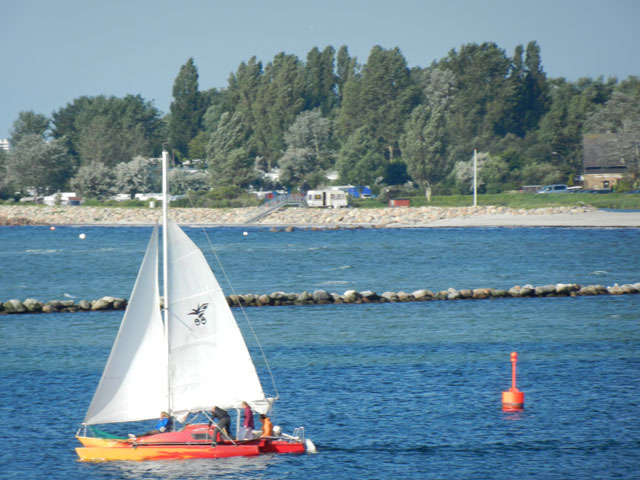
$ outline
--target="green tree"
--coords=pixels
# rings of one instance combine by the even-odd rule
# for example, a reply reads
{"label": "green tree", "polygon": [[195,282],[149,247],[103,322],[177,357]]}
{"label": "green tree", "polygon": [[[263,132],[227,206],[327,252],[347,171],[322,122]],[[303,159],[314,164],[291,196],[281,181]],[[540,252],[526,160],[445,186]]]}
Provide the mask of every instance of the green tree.
{"label": "green tree", "polygon": [[40,134],[25,134],[11,150],[6,165],[6,171],[9,182],[24,193],[33,190],[37,197],[63,189],[66,182],[73,173],[73,164],[63,143],[57,140],[45,141]]}
{"label": "green tree", "polygon": [[202,98],[198,89],[198,72],[191,57],[182,67],[174,82],[173,89],[173,101],[170,106],[169,129],[169,141],[172,147],[183,156],[187,157],[189,144],[201,128],[202,117],[205,111]]}
{"label": "green tree", "polygon": [[159,156],[163,135],[163,124],[160,118],[160,113],[151,103],[144,100],[141,96],[128,95],[123,98],[100,96],[96,97],[82,97],[54,114],[54,138],[66,138],[66,144],[71,154],[75,156],[79,165],[89,164],[94,160],[110,166],[131,161],[136,156]]}
{"label": "green tree", "polygon": [[136,193],[148,193],[158,191],[160,187],[159,176],[156,168],[150,159],[137,156],[131,162],[119,163],[115,168],[115,188],[120,193],[126,193],[133,199]]}
{"label": "green tree", "polygon": [[388,162],[378,147],[378,143],[367,127],[361,127],[352,134],[347,140],[341,149],[339,153],[336,165],[342,182],[360,185],[371,185],[380,182],[384,175]]}
{"label": "green tree", "polygon": [[415,108],[405,128],[405,132],[401,140],[402,157],[407,166],[408,173],[425,192],[426,197],[430,202],[433,185],[444,179],[451,169],[448,163],[447,150],[446,117],[442,102],[438,101],[433,109],[426,105],[421,105]]}
{"label": "green tree", "polygon": [[386,50],[376,45],[372,50],[360,76],[346,82],[342,106],[338,118],[339,135],[344,139],[352,134],[359,126],[366,125],[372,132],[372,136],[377,139],[378,147],[389,163],[393,163],[399,140],[405,123],[418,100],[419,94],[417,86],[412,80],[404,58],[399,49]]}
{"label": "green tree", "polygon": [[548,110],[549,106],[549,88],[544,71],[542,66],[540,48],[536,42],[532,41],[527,44],[525,61],[524,90],[524,112],[523,116],[524,130],[529,131],[535,128],[542,117]]}
{"label": "green tree", "polygon": [[480,184],[483,186],[481,193],[493,194],[512,189],[514,186],[509,183],[509,165],[503,159],[496,157],[490,157],[485,163],[478,174]]}
{"label": "green tree", "polygon": [[79,143],[80,129],[80,114],[90,107],[93,102],[95,97],[80,96],[72,101],[52,114],[52,123],[53,121],[52,134],[53,138],[63,140],[69,151],[78,165],[80,162],[79,154],[76,147]]}
{"label": "green tree", "polygon": [[319,110],[301,112],[285,134],[284,138],[287,148],[297,148],[308,149],[312,151],[316,160],[320,167],[325,168],[332,167],[331,154],[328,150],[329,146],[331,129],[330,123],[328,119],[324,118]]}
{"label": "green tree", "polygon": [[346,83],[358,75],[359,69],[356,58],[349,55],[347,46],[343,46],[338,51],[336,61],[337,59],[336,70],[336,82],[338,97],[338,103],[341,104],[344,97]]}
{"label": "green tree", "polygon": [[561,79],[553,82],[551,92],[552,103],[549,110],[542,118],[539,123],[539,129],[533,132],[527,140],[528,145],[525,152],[531,163],[553,165],[562,172],[562,180],[582,172],[582,144],[584,124],[589,116],[595,112],[599,105],[603,105],[610,97],[614,87],[612,83],[606,84],[601,80],[582,79],[573,84]]}
{"label": "green tree", "polygon": [[262,62],[257,61],[256,57],[252,57],[247,63],[241,63],[236,73],[230,76],[227,92],[227,109],[218,109],[207,112],[206,119],[209,134],[213,134],[219,125],[225,124],[220,122],[224,113],[235,118],[234,122],[239,125],[233,128],[238,130],[237,134],[243,138],[245,148],[263,159],[259,167],[265,170],[270,170],[272,158],[264,159],[264,153],[267,142],[265,128],[256,129],[257,124],[264,121],[264,112],[258,100],[259,92],[263,76]]}
{"label": "green tree", "polygon": [[296,56],[280,53],[275,56],[273,61],[266,65],[259,91],[259,95],[256,102],[254,131],[256,132],[258,154],[266,159],[267,163],[271,166],[277,162],[284,149],[284,134],[304,107],[304,96],[305,88],[303,67]]}
{"label": "green tree", "polygon": [[533,163],[529,163],[522,169],[522,183],[525,185],[545,185],[563,182],[566,178],[565,174],[557,167],[549,163],[543,162],[539,163],[535,162]]}
{"label": "green tree", "polygon": [[285,153],[279,162],[280,168],[280,175],[279,180],[282,185],[296,189],[300,189],[304,190],[307,185],[312,188],[317,186],[316,182],[321,181],[318,177],[318,171],[315,154],[312,149],[291,147],[287,149]]}
{"label": "green tree", "polygon": [[173,195],[177,195],[184,194],[189,191],[209,191],[209,180],[208,175],[204,172],[199,171],[195,172],[181,169],[171,169],[168,174],[168,180],[170,193]]}
{"label": "green tree", "polygon": [[230,186],[247,186],[257,178],[254,157],[246,148],[247,134],[242,121],[241,116],[238,112],[232,116],[227,112],[221,116],[217,129],[211,135],[207,148],[207,158],[209,167],[210,183],[213,187]]}
{"label": "green tree", "polygon": [[455,77],[457,91],[449,113],[448,129],[450,138],[455,138],[456,144],[451,146],[450,153],[453,162],[466,161],[471,151],[475,148],[488,151],[497,137],[502,134],[500,125],[505,116],[513,107],[510,99],[513,91],[508,82],[511,61],[495,43],[484,43],[480,45],[470,44],[462,46],[459,52],[452,50],[447,57],[438,63],[439,68],[451,71]]}
{"label": "green tree", "polygon": [[336,78],[334,74],[334,64],[335,50],[329,46],[321,52],[315,47],[307,54],[307,61],[304,67],[305,91],[305,100],[304,109],[309,111],[319,107],[323,115],[328,115],[337,103],[336,86]]}
{"label": "green tree", "polygon": [[47,134],[50,127],[50,120],[44,115],[36,113],[32,111],[22,111],[18,113],[18,118],[14,121],[12,130],[10,132],[10,136],[9,141],[11,145],[17,145],[24,136],[33,134],[42,137],[43,139],[47,137]]}
{"label": "green tree", "polygon": [[15,189],[11,188],[11,185],[9,181],[6,168],[8,159],[8,152],[3,149],[0,149],[0,199],[7,199],[13,196]]}
{"label": "green tree", "polygon": [[106,199],[115,193],[115,179],[113,175],[113,170],[98,162],[94,162],[88,165],[84,165],[79,168],[75,175],[70,181],[71,188],[80,195],[84,197],[93,198],[101,200]]}
{"label": "green tree", "polygon": [[307,186],[313,187],[326,182],[326,177],[322,172],[331,165],[330,153],[326,149],[328,145],[330,133],[330,125],[328,120],[322,117],[319,110],[303,112],[298,116],[285,135],[285,141],[288,147],[279,162],[280,170],[280,182],[285,186],[303,189]]}

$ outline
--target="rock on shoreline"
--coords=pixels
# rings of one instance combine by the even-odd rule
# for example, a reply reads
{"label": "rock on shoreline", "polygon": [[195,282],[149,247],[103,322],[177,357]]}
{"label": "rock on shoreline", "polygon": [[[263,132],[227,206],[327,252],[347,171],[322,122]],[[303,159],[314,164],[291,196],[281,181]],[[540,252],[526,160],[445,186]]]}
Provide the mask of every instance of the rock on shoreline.
{"label": "rock on shoreline", "polygon": [[[457,218],[462,219],[482,216],[535,217],[554,215],[572,215],[598,211],[591,206],[569,207],[552,207],[532,209],[518,209],[488,206],[489,207],[432,207],[320,209],[294,207],[277,210],[262,219],[254,225],[271,226],[293,225],[298,226],[368,226],[381,228],[412,227],[424,226],[434,222]],[[106,207],[68,206],[0,205],[0,225],[154,225],[161,215],[161,209]],[[248,221],[260,211],[260,207],[215,209],[199,208],[172,208],[170,213],[173,220],[180,224],[203,225],[249,225]]]}
{"label": "rock on shoreline", "polygon": [[[255,294],[233,295],[226,297],[228,305],[232,307],[249,307],[303,305],[350,304],[387,303],[447,300],[481,300],[503,298],[548,297],[572,297],[583,296],[640,294],[640,282],[632,284],[616,285],[606,287],[602,285],[591,285],[583,286],[575,283],[538,286],[527,285],[510,287],[509,290],[488,288],[464,289],[459,290],[452,288],[436,292],[421,288],[411,293],[403,292],[385,292],[381,294],[369,290],[365,291],[347,290],[342,295],[321,290],[317,290],[312,293],[305,291],[301,293],[274,292],[269,294]],[[0,304],[0,314],[46,313],[88,311],[123,310],[127,305],[127,299],[106,296],[93,301],[81,300],[77,304],[72,300],[61,301],[55,300],[44,303],[34,299],[19,300],[13,299]]]}

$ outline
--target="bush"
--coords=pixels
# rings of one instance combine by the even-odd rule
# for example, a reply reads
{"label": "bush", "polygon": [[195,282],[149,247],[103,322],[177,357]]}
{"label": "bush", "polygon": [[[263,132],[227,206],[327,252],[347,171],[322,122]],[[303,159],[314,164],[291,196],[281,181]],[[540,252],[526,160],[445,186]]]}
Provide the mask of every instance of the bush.
{"label": "bush", "polygon": [[261,205],[261,201],[241,188],[236,186],[221,187],[205,192],[199,192],[189,191],[185,197],[181,199],[171,202],[173,206],[180,207],[215,208],[236,208]]}

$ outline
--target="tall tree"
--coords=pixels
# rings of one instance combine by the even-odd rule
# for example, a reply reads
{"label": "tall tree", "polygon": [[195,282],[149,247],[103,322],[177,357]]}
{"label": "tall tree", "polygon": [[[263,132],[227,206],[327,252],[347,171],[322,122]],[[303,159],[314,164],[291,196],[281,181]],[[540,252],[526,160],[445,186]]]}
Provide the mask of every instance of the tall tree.
{"label": "tall tree", "polygon": [[418,101],[419,93],[417,86],[412,80],[405,60],[399,49],[386,50],[376,45],[372,50],[360,77],[352,79],[346,84],[342,107],[338,119],[341,137],[349,136],[360,125],[366,125],[371,129],[373,137],[377,139],[381,150],[389,162],[393,162],[403,127],[411,111]]}
{"label": "tall tree", "polygon": [[448,164],[446,126],[446,117],[443,105],[437,105],[433,109],[423,104],[414,109],[405,128],[405,133],[401,139],[402,157],[407,166],[407,170],[409,174],[425,192],[426,197],[430,202],[433,185],[445,178],[452,168]]}
{"label": "tall tree", "polygon": [[247,134],[242,121],[241,116],[238,112],[232,116],[228,113],[224,113],[220,119],[217,129],[212,133],[207,149],[207,155],[210,177],[210,182],[213,187],[228,186],[246,186],[256,179],[257,173],[255,169],[255,157],[247,147]]}
{"label": "tall tree", "polygon": [[303,66],[296,56],[280,53],[275,56],[273,61],[266,65],[257,100],[254,130],[257,134],[259,154],[267,159],[270,165],[275,164],[284,150],[284,133],[294,121],[297,115],[303,110],[305,85]]}
{"label": "tall tree", "polygon": [[350,57],[347,46],[343,45],[338,51],[336,61],[337,59],[336,72],[336,79],[338,98],[339,103],[341,103],[344,96],[344,91],[346,83],[357,75],[358,69],[357,59],[354,57]]}
{"label": "tall tree", "polygon": [[11,145],[17,145],[24,136],[34,134],[46,139],[50,124],[50,120],[44,115],[36,113],[32,111],[22,111],[18,113],[18,118],[14,121],[9,140]]}
{"label": "tall tree", "polygon": [[546,75],[543,70],[541,59],[540,48],[536,42],[532,41],[527,44],[525,62],[526,72],[524,76],[524,129],[528,131],[537,127],[539,121],[549,108],[549,101],[548,94],[549,88],[546,79]]}
{"label": "tall tree", "polygon": [[367,127],[361,127],[352,134],[343,145],[340,151],[336,165],[342,182],[360,185],[370,185],[379,182],[385,174],[388,163],[384,156],[383,152],[378,148],[378,143],[371,132]]}
{"label": "tall tree", "polygon": [[[239,127],[242,131],[242,136],[249,145],[250,149],[255,151],[260,157],[262,162],[259,166],[263,171],[271,168],[270,159],[265,159],[263,152],[267,143],[264,129],[256,129],[256,125],[263,120],[264,113],[258,100],[260,87],[263,77],[262,63],[254,56],[247,63],[241,62],[236,73],[231,75],[228,82],[227,97],[228,109],[220,109],[220,116],[215,112],[207,112],[207,127],[212,135],[221,123],[222,116],[225,112],[232,117],[237,117],[236,121],[240,123]],[[209,156],[214,153],[208,151]]]}
{"label": "tall tree", "polygon": [[63,141],[74,159],[76,164],[80,164],[80,156],[77,149],[81,127],[79,120],[80,115],[92,105],[95,97],[80,96],[68,104],[52,114],[52,119],[53,123],[52,134],[53,138],[59,139]]}
{"label": "tall tree", "polygon": [[470,152],[475,148],[488,150],[497,136],[498,125],[513,105],[504,101],[510,97],[504,92],[509,92],[507,78],[512,63],[503,50],[493,43],[484,43],[480,45],[470,44],[462,46],[459,52],[452,50],[447,57],[439,62],[439,67],[450,71],[455,75],[458,91],[451,107],[449,127],[451,138],[456,138],[456,148],[451,149],[454,162],[467,160]]}
{"label": "tall tree", "polygon": [[169,141],[173,149],[183,156],[187,156],[189,142],[195,137],[200,129],[204,110],[203,100],[198,89],[198,72],[192,58],[189,58],[186,64],[182,66],[174,82],[173,89],[173,101],[170,106],[169,129]]}
{"label": "tall tree", "polygon": [[336,78],[334,74],[334,62],[335,50],[329,46],[321,52],[315,47],[307,54],[307,61],[304,67],[305,87],[305,102],[304,109],[309,110],[320,108],[323,115],[328,115],[337,103],[336,86]]}

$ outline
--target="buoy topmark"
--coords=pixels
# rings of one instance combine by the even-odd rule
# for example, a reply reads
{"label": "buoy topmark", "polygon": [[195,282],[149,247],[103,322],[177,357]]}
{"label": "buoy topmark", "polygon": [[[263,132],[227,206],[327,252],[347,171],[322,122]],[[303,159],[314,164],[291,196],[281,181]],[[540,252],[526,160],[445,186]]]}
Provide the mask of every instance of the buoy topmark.
{"label": "buoy topmark", "polygon": [[510,358],[512,365],[512,385],[510,389],[502,392],[502,409],[505,411],[519,411],[524,409],[524,393],[518,390],[516,386],[516,365],[518,356],[516,352],[512,352]]}

